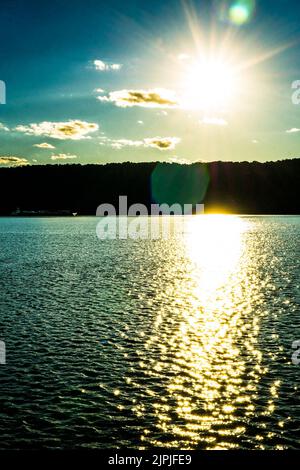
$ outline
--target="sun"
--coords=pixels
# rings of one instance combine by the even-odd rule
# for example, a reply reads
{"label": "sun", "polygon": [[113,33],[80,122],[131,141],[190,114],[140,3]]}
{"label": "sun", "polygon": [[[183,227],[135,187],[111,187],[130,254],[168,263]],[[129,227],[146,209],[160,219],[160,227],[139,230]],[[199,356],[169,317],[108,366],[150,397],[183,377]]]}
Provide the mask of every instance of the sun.
{"label": "sun", "polygon": [[228,111],[233,104],[234,99],[237,93],[237,78],[235,72],[234,67],[225,61],[214,59],[202,59],[188,66],[186,73],[184,88],[185,88],[185,101],[188,103],[189,107],[206,110],[212,110],[220,112]]}

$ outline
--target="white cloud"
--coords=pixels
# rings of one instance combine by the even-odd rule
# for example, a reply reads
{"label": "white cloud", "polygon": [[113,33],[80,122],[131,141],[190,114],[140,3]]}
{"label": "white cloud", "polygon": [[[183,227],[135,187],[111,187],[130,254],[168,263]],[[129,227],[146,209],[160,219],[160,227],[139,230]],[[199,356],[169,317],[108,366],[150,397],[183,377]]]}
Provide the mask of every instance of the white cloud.
{"label": "white cloud", "polygon": [[172,156],[174,157],[170,157],[169,156],[168,161],[172,163],[185,164],[190,164],[194,163],[190,161],[190,160],[176,156]]}
{"label": "white cloud", "polygon": [[93,61],[96,70],[101,71],[117,71],[121,69],[122,68],[122,64],[118,64],[114,63],[113,64],[109,64],[99,59]]}
{"label": "white cloud", "polygon": [[295,133],[300,132],[300,129],[298,128],[292,128],[288,130],[286,130],[286,133]]}
{"label": "white cloud", "polygon": [[27,159],[13,156],[0,156],[0,165],[17,166],[21,166],[28,165],[29,163]]}
{"label": "white cloud", "polygon": [[162,89],[158,89],[142,90],[122,90],[110,92],[107,96],[98,96],[98,100],[102,102],[110,102],[114,104],[119,107],[130,107],[137,106],[151,108],[171,108],[178,107],[179,104],[174,92],[170,90]]}
{"label": "white cloud", "polygon": [[0,131],[4,131],[8,132],[10,129],[2,123],[0,121]]}
{"label": "white cloud", "polygon": [[113,64],[109,66],[111,70],[120,70],[122,68],[122,64]]}
{"label": "white cloud", "polygon": [[177,137],[163,137],[165,138],[159,137],[156,137],[152,138],[144,139],[145,145],[153,148],[157,148],[160,150],[170,150],[175,148],[178,143],[180,143],[181,139]]}
{"label": "white cloud", "polygon": [[132,147],[140,147],[144,145],[144,143],[145,142],[136,140],[136,141],[128,139],[120,139],[111,142],[111,147],[116,149],[120,149],[127,146]]}
{"label": "white cloud", "polygon": [[45,136],[56,139],[65,140],[69,139],[72,140],[79,140],[83,139],[88,138],[87,135],[94,132],[98,130],[99,128],[98,124],[77,120],[70,120],[66,122],[50,122],[46,121],[39,123],[35,123],[27,125],[20,125],[15,128],[16,131],[25,133],[27,135],[41,136]]}
{"label": "white cloud", "polygon": [[45,149],[54,149],[56,148],[52,145],[48,143],[43,143],[39,144],[34,144],[34,147]]}
{"label": "white cloud", "polygon": [[51,157],[51,160],[59,160],[76,159],[77,157],[77,155],[73,155],[60,153],[61,154],[56,155],[52,155]]}
{"label": "white cloud", "polygon": [[109,102],[111,101],[109,97],[107,96],[98,96],[97,99],[102,102]]}
{"label": "white cloud", "polygon": [[161,150],[173,150],[176,146],[181,140],[180,138],[176,137],[162,137],[146,138],[142,140],[120,139],[110,139],[106,137],[100,137],[100,145],[105,145],[109,146],[114,149],[119,150],[125,147],[134,147],[155,148]]}
{"label": "white cloud", "polygon": [[228,125],[228,122],[222,118],[214,117],[204,117],[200,122],[200,123],[209,125],[226,126]]}
{"label": "white cloud", "polygon": [[254,139],[252,141],[253,144],[257,144],[260,142],[258,140]]}
{"label": "white cloud", "polygon": [[94,60],[94,65],[96,69],[96,70],[105,71],[106,69],[106,65],[103,61],[99,60]]}
{"label": "white cloud", "polygon": [[141,140],[121,139],[111,139],[105,136],[99,138],[100,140],[100,145],[104,145],[118,150],[123,148],[126,147],[140,147],[144,145],[144,142]]}
{"label": "white cloud", "polygon": [[143,125],[145,123],[141,120],[140,120],[136,122],[140,125]]}

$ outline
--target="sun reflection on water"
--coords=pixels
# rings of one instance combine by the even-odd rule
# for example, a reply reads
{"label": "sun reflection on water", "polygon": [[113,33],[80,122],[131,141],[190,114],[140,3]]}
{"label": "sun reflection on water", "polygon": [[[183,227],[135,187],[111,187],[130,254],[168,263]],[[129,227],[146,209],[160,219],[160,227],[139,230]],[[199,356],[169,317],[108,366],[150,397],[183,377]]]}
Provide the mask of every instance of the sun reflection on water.
{"label": "sun reflection on water", "polygon": [[234,270],[239,261],[242,250],[242,235],[248,225],[240,218],[234,216],[222,215],[207,215],[190,218],[188,222],[185,236],[185,240],[187,255],[195,265],[195,271],[199,268],[200,279],[198,280],[199,294],[206,296],[215,291],[218,287],[222,285]]}
{"label": "sun reflection on water", "polygon": [[154,377],[168,377],[165,384],[166,394],[156,401],[154,408],[160,439],[147,430],[141,440],[151,445],[185,448],[233,448],[238,446],[236,437],[245,434],[247,424],[255,412],[255,400],[259,378],[266,372],[261,363],[262,355],[257,345],[257,341],[261,319],[253,314],[253,303],[259,302],[259,286],[254,282],[255,274],[251,269],[251,252],[246,245],[245,238],[250,225],[245,219],[233,216],[192,216],[187,224],[182,244],[183,256],[186,263],[184,279],[176,280],[174,288],[176,297],[172,313],[158,312],[155,334],[147,341],[147,348],[159,347],[161,351],[160,361],[153,360],[152,370],[146,373]]}

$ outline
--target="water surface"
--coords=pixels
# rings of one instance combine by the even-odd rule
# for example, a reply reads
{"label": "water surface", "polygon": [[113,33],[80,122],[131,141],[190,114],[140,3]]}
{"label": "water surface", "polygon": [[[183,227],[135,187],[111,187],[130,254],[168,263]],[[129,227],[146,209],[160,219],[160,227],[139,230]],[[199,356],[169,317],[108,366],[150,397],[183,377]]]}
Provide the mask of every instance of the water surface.
{"label": "water surface", "polygon": [[0,339],[6,342],[7,364],[0,367],[0,449],[54,448],[150,448],[154,446],[187,449],[299,449],[300,414],[299,387],[300,367],[292,364],[292,342],[300,338],[299,291],[299,247],[300,219],[296,217],[273,217],[195,216],[187,219],[184,231],[166,239],[97,240],[95,218],[20,218],[0,219]]}

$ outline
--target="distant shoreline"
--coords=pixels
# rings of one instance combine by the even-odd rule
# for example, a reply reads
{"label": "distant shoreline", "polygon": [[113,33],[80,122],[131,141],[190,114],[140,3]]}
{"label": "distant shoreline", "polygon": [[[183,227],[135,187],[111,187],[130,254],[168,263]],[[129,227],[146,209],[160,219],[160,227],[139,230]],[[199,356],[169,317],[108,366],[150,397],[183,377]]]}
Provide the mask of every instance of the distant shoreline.
{"label": "distant shoreline", "polygon": [[255,215],[289,215],[300,214],[300,158],[264,163],[254,162],[250,163],[218,162],[183,165],[172,163],[120,163],[101,165],[61,165],[27,166],[11,168],[0,168],[0,216],[72,216],[72,212],[81,215],[95,215],[98,207],[104,203],[115,207],[115,212],[119,213],[119,197],[126,197],[127,207],[137,204],[143,205],[149,212],[152,204],[180,204],[183,208],[183,204],[204,204],[206,213],[250,214]]}

